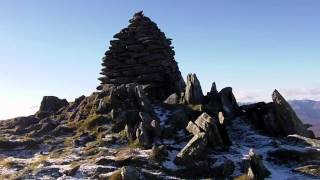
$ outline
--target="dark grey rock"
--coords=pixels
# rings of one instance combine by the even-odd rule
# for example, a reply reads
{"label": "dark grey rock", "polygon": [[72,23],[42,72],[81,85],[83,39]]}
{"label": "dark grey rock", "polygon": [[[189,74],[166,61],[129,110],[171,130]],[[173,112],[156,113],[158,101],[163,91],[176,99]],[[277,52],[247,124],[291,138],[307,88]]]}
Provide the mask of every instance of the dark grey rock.
{"label": "dark grey rock", "polygon": [[295,112],[289,104],[277,90],[275,90],[272,95],[272,97],[275,108],[277,118],[282,128],[282,129],[286,135],[297,134],[302,136],[314,138],[315,137],[313,133],[311,134],[304,125],[298,117]]}
{"label": "dark grey rock", "polygon": [[195,74],[188,74],[187,77],[186,87],[184,97],[186,103],[191,104],[200,104],[203,102],[203,98],[204,98],[200,83]]}
{"label": "dark grey rock", "polygon": [[131,166],[125,166],[121,168],[121,172],[122,180],[136,180],[140,179],[140,173],[135,167]]}
{"label": "dark grey rock", "polygon": [[209,115],[207,113],[203,113],[196,119],[195,124],[203,131],[201,132],[205,132],[206,136],[208,139],[209,144],[213,146],[223,146],[223,141],[219,131],[216,124],[219,123],[218,121],[214,119]]}
{"label": "dark grey rock", "polygon": [[41,103],[39,110],[36,114],[37,117],[42,118],[46,117],[57,112],[60,108],[67,106],[69,104],[66,99],[59,99],[58,97],[52,96],[44,96]]}
{"label": "dark grey rock", "polygon": [[250,149],[249,153],[246,158],[247,159],[243,159],[242,165],[244,173],[246,173],[249,178],[252,179],[262,180],[271,175],[270,171],[265,167],[259,155],[256,154],[253,149]]}
{"label": "dark grey rock", "polygon": [[224,116],[230,119],[234,118],[235,117],[241,112],[235,97],[232,91],[232,89],[231,87],[227,87],[223,89],[219,92],[220,97],[220,101],[221,103]]}
{"label": "dark grey rock", "polygon": [[176,93],[172,94],[164,101],[165,104],[176,105],[174,104],[179,104],[180,100],[180,96]]}
{"label": "dark grey rock", "polygon": [[185,164],[183,165],[193,164],[197,161],[199,157],[203,156],[204,151],[206,148],[208,143],[206,138],[205,133],[200,133],[196,135],[188,142],[188,143],[178,154],[176,157],[174,162],[177,164]]}

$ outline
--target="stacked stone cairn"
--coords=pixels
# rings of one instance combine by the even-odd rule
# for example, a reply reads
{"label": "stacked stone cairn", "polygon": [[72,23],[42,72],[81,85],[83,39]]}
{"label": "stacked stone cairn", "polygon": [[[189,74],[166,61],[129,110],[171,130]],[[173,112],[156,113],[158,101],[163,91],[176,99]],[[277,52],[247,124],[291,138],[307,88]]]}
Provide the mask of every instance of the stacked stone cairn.
{"label": "stacked stone cairn", "polygon": [[153,99],[162,100],[175,92],[181,92],[185,85],[182,77],[174,57],[175,53],[171,44],[171,39],[166,38],[165,34],[157,27],[156,23],[152,22],[148,17],[144,16],[142,11],[135,14],[131,20],[129,25],[114,36],[115,40],[110,41],[110,47],[103,58],[103,68],[101,74],[104,76],[99,78],[101,85],[97,88],[98,90],[107,89],[112,85],[135,83],[141,85],[147,96]]}

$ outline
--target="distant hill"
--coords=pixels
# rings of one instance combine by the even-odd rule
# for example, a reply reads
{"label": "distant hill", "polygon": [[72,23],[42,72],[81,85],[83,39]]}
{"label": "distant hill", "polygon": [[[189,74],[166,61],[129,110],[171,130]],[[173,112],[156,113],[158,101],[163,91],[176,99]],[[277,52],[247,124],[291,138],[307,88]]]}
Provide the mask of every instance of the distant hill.
{"label": "distant hill", "polygon": [[306,100],[293,100],[289,102],[299,117],[306,123],[311,124],[314,126],[311,128],[317,136],[320,136],[320,101]]}

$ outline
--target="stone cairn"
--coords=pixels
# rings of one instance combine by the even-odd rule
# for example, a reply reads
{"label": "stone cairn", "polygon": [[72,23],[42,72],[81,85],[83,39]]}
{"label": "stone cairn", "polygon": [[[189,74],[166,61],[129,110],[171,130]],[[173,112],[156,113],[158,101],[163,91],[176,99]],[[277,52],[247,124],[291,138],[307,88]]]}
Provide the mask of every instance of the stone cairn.
{"label": "stone cairn", "polygon": [[100,90],[107,89],[112,85],[126,84],[135,83],[142,86],[147,96],[152,99],[163,100],[173,93],[179,93],[183,91],[185,84],[178,68],[177,63],[174,58],[175,53],[171,44],[171,39],[166,38],[165,34],[158,28],[156,24],[147,17],[145,17],[142,11],[135,14],[131,20],[129,20],[130,23],[127,28],[122,29],[120,32],[114,35],[115,40],[110,41],[110,47],[103,58],[103,68],[101,73],[103,76],[99,78],[101,85],[96,89]]}

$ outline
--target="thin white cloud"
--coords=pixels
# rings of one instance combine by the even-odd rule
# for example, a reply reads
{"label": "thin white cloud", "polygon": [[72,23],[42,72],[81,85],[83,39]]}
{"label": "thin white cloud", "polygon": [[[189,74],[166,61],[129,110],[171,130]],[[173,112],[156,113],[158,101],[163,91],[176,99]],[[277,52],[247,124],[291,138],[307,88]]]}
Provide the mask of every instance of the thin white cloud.
{"label": "thin white cloud", "polygon": [[291,99],[302,100],[306,99],[315,100],[320,100],[320,87],[313,87],[309,88],[305,88],[289,89],[284,89],[282,93],[287,99]]}
{"label": "thin white cloud", "polygon": [[[315,87],[299,88],[294,89],[278,88],[279,92],[283,95],[285,99],[290,100],[307,100],[305,99],[320,101],[320,85],[319,87]],[[234,89],[234,92],[236,97],[239,102],[253,102],[264,101],[269,102],[273,100],[271,98],[273,90],[263,90],[259,89],[253,90],[240,90]]]}

